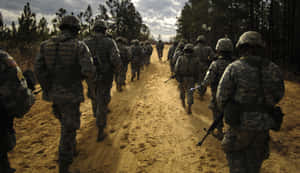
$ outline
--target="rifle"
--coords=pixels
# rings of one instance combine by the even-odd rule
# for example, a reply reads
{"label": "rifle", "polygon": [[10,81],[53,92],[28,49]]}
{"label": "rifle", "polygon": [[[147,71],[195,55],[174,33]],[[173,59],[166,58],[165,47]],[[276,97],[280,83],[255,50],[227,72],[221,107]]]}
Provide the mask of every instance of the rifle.
{"label": "rifle", "polygon": [[206,91],[206,87],[202,86],[204,85],[200,85],[194,88],[191,88],[190,91],[193,92],[196,90],[199,90],[199,94],[201,95],[205,95],[204,94]]}
{"label": "rifle", "polygon": [[175,74],[171,76],[168,80],[164,81],[164,83],[166,83],[175,78],[176,78],[176,74]]}
{"label": "rifle", "polygon": [[214,120],[214,121],[211,126],[210,126],[208,130],[207,131],[204,127],[204,129],[207,133],[205,135],[201,140],[202,141],[198,142],[197,146],[201,146],[209,134],[211,134],[214,130],[214,128],[215,130],[220,122],[221,124],[222,119],[223,121],[224,114],[220,114],[222,115],[218,116],[216,120]]}

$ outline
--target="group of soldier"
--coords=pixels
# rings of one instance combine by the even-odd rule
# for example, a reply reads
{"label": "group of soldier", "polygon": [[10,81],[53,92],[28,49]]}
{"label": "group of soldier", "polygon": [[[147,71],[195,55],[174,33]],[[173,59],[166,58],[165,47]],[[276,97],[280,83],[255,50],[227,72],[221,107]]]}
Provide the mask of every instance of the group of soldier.
{"label": "group of soldier", "polygon": [[[88,96],[92,102],[92,106],[93,114],[96,118],[96,124],[98,128],[97,142],[103,141],[106,136],[105,130],[106,124],[106,117],[109,112],[108,105],[111,99],[110,94],[113,82],[115,79],[117,91],[122,91],[122,87],[127,84],[125,82],[129,63],[131,63],[131,81],[134,81],[136,76],[139,81],[141,68],[150,64],[150,59],[153,49],[149,41],[141,42],[137,40],[132,40],[130,45],[128,45],[128,40],[123,37],[116,38],[116,43],[106,32],[107,28],[106,23],[102,20],[97,20],[93,27],[93,35],[81,42],[77,37],[80,27],[80,21],[74,16],[66,16],[62,18],[60,26],[61,33],[40,44],[40,51],[36,59],[34,69],[35,75],[42,89],[42,99],[53,103],[52,108],[54,116],[58,119],[61,125],[61,135],[59,147],[59,173],[68,173],[70,165],[77,154],[76,147],[76,132],[80,127],[80,105],[84,100],[82,81],[85,80],[88,85]],[[6,52],[1,50],[0,55],[1,79],[5,82],[0,84],[1,112],[5,112],[5,115],[1,115],[1,134],[0,173],[10,173],[15,172],[15,169],[11,168],[8,159],[7,154],[15,145],[15,135],[13,127],[13,119],[16,117],[21,117],[28,112],[34,101],[33,92],[34,88],[29,89],[27,85],[32,80],[26,80],[22,72],[12,57]]]}
{"label": "group of soldier", "polygon": [[216,45],[216,54],[207,44],[205,37],[201,35],[197,38],[197,42],[195,46],[189,43],[185,40],[180,40],[180,42],[175,42],[169,50],[168,56],[172,77],[176,78],[179,83],[180,97],[185,108],[185,96],[187,93],[188,112],[190,115],[193,102],[193,92],[195,83],[198,83],[198,90],[201,100],[208,86],[210,85],[211,91],[211,102],[209,107],[212,111],[213,119],[224,118],[227,125],[224,134],[223,129],[224,127],[223,120],[217,124],[217,132],[214,136],[221,140],[221,144],[226,155],[231,173],[259,173],[263,161],[269,157],[269,131],[272,130],[276,131],[280,130],[284,114],[282,112],[280,107],[276,106],[284,95],[284,83],[282,74],[278,66],[263,56],[265,44],[260,33],[253,31],[248,31],[241,35],[235,47],[239,54],[239,58],[233,58],[234,47],[232,41],[227,37],[219,39]]}
{"label": "group of soldier", "polygon": [[[193,93],[190,89],[197,83],[201,100],[209,84],[211,86],[212,96],[210,107],[212,109],[214,120],[222,114],[229,127],[223,136],[223,122],[218,125],[218,133],[222,135],[222,145],[227,157],[231,173],[258,173],[262,163],[269,155],[269,130],[279,130],[283,115],[280,108],[275,106],[282,98],[284,94],[284,84],[280,70],[277,65],[262,57],[262,53],[265,46],[260,34],[250,30],[242,35],[236,45],[240,58],[234,61],[232,57],[234,48],[232,41],[228,38],[221,38],[216,44],[216,54],[208,45],[204,36],[199,36],[195,46],[184,40],[174,44],[169,50],[168,56],[171,71],[178,82],[183,107],[185,107],[185,98],[187,94],[188,113],[191,113],[191,106],[193,102]],[[92,108],[98,130],[97,141],[102,141],[105,137],[106,117],[109,112],[108,105],[111,99],[110,91],[115,78],[119,92],[125,84],[128,63],[131,62],[132,82],[136,76],[139,80],[141,68],[150,64],[150,57],[153,51],[150,42],[140,44],[138,40],[131,41],[132,45],[127,47],[128,42],[123,36],[116,39],[117,43],[106,34],[106,25],[104,21],[97,20],[93,28],[94,33],[91,37],[83,41],[77,40],[77,35],[80,28],[79,21],[75,16],[64,16],[61,22],[60,34],[40,44],[40,52],[36,59],[35,66],[35,73],[43,92],[42,98],[47,101],[52,102],[53,114],[61,124],[61,135],[59,147],[59,173],[68,173],[70,165],[77,154],[76,147],[76,130],[80,128],[80,105],[84,100],[82,80],[86,80],[88,87],[88,95],[92,102]],[[34,97],[32,91],[27,85],[21,70],[11,56],[1,49],[0,54],[0,68],[1,74],[0,97],[1,119],[0,166],[0,172],[7,173],[16,172],[10,166],[7,154],[15,145],[15,136],[13,126],[13,119],[24,115],[34,103]],[[159,57],[162,57],[163,44],[159,43],[158,50]]]}

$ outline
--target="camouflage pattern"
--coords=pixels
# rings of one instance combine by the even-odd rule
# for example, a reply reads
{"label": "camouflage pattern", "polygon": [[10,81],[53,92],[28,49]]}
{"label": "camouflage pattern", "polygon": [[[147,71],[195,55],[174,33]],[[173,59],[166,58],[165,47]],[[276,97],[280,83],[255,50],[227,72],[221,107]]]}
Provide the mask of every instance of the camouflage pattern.
{"label": "camouflage pattern", "polygon": [[107,25],[105,21],[101,20],[99,20],[99,19],[95,21],[93,28],[94,31],[101,30],[106,30],[107,29]]}
{"label": "camouflage pattern", "polygon": [[219,52],[233,52],[233,45],[231,40],[227,38],[222,38],[220,39],[219,39],[216,45],[216,51]]}
{"label": "camouflage pattern", "polygon": [[[199,83],[200,84],[203,80],[205,76],[206,72],[207,71],[212,59],[216,56],[214,52],[210,46],[207,46],[200,42],[198,42],[196,46],[194,48],[194,56],[197,57],[198,70],[197,83]],[[207,90],[204,88],[203,92],[199,93],[200,97],[201,99]]]}
{"label": "camouflage pattern", "polygon": [[121,59],[119,50],[115,41],[108,37],[103,33],[96,32],[93,36],[85,41],[90,49],[95,62],[96,67],[97,71],[97,78],[95,82],[94,81],[88,82],[90,95],[92,99],[93,111],[96,118],[96,124],[99,130],[103,130],[106,125],[106,118],[108,111],[108,105],[111,99],[111,91],[113,80],[114,73],[120,73],[122,65],[122,61]]}
{"label": "camouflage pattern", "polygon": [[261,47],[265,47],[265,45],[263,41],[260,33],[253,31],[247,31],[249,32],[245,32],[239,39],[236,45],[236,48],[238,48],[243,45],[257,46]]}
{"label": "camouflage pattern", "polygon": [[175,68],[176,79],[178,80],[179,84],[180,93],[180,97],[183,103],[185,102],[185,95],[187,95],[187,103],[190,107],[193,103],[193,94],[190,90],[190,88],[193,88],[195,84],[196,80],[195,81],[195,76],[197,73],[197,64],[195,63],[196,59],[193,55],[193,45],[191,44],[187,44],[184,48],[184,55],[179,57],[176,63]]}
{"label": "camouflage pattern", "polygon": [[197,43],[202,42],[202,43],[206,43],[206,37],[203,35],[199,35],[196,40]]}
{"label": "camouflage pattern", "polygon": [[168,53],[168,57],[170,68],[170,70],[173,74],[174,70],[174,66],[172,64],[172,59],[175,53],[175,51],[178,45],[178,42],[174,42],[170,48],[169,49]]}
{"label": "camouflage pattern", "polygon": [[34,102],[34,97],[31,91],[28,87],[25,79],[19,67],[12,57],[6,52],[0,49],[0,81],[1,79],[0,87],[0,113],[1,111],[0,120],[0,173],[8,173],[16,171],[12,167],[11,169],[7,153],[15,147],[16,143],[16,139],[14,127],[13,123],[15,117],[19,118],[23,117],[25,113],[27,113]]}
{"label": "camouflage pattern", "polygon": [[183,40],[181,40],[176,48],[173,56],[171,60],[171,70],[172,68],[175,73],[175,66],[178,59],[178,58],[184,54],[183,50],[185,46],[186,42]]}
{"label": "camouflage pattern", "polygon": [[84,42],[79,41],[71,31],[67,30],[62,30],[62,34],[56,37],[51,38],[51,39],[41,43],[39,56],[36,58],[35,67],[35,72],[38,80],[43,90],[44,99],[53,102],[53,110],[55,117],[61,122],[61,136],[59,148],[59,161],[60,169],[68,170],[69,165],[71,164],[73,159],[76,141],[76,131],[80,126],[80,113],[79,108],[80,102],[84,102],[82,80],[85,79],[91,80],[95,78],[95,69],[91,55],[88,48]]}
{"label": "camouflage pattern", "polygon": [[133,44],[130,49],[131,55],[131,71],[132,75],[131,77],[131,81],[133,81],[136,76],[139,81],[140,73],[140,69],[142,65],[142,54],[143,56],[142,48],[139,44],[137,40],[133,40],[132,42]]}
{"label": "camouflage pattern", "polygon": [[164,44],[160,39],[159,41],[156,45],[156,47],[159,59],[160,61],[162,59],[163,55]]}
{"label": "camouflage pattern", "polygon": [[70,15],[63,17],[59,27],[61,28],[59,29],[63,29],[64,27],[68,27],[76,30],[80,30],[80,20],[75,16]]}
{"label": "camouflage pattern", "polygon": [[148,41],[147,40],[145,48],[146,52],[145,51],[146,55],[146,65],[149,65],[151,60],[151,56],[153,51],[153,48],[150,42]]}
{"label": "camouflage pattern", "polygon": [[[273,63],[263,59],[258,56],[246,56],[248,57],[243,57],[227,66],[219,83],[216,97],[219,109],[223,111],[227,108],[226,106],[232,103],[240,109],[238,115],[232,112],[231,117],[236,116],[240,122],[235,125],[230,125],[230,128],[223,139],[222,144],[224,150],[227,156],[231,173],[239,172],[258,172],[263,161],[268,158],[269,152],[269,148],[268,144],[269,138],[269,130],[273,121],[270,114],[266,109],[269,107],[274,107],[282,98],[284,94],[284,82],[279,67]],[[263,96],[260,90],[261,87],[263,90]],[[252,65],[256,63],[260,65]],[[260,66],[264,68],[258,68]]]}
{"label": "camouflage pattern", "polygon": [[121,39],[117,39],[117,42],[120,53],[120,57],[122,61],[122,66],[120,72],[116,72],[115,76],[115,80],[117,85],[117,90],[122,90],[122,86],[125,85],[127,70],[128,70],[128,66],[130,58],[130,56],[128,48],[126,45],[127,42],[126,42],[125,38],[119,38]]}

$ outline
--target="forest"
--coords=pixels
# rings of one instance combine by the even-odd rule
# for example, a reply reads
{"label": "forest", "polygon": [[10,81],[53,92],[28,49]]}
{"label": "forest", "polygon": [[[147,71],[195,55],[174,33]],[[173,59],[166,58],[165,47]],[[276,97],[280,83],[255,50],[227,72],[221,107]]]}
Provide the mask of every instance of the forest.
{"label": "forest", "polygon": [[267,47],[265,56],[280,65],[284,68],[294,72],[300,72],[299,53],[299,48],[298,40],[300,37],[300,23],[299,16],[300,2],[296,0],[188,0],[181,12],[181,14],[178,18],[177,23],[177,39],[184,38],[191,42],[195,41],[198,35],[203,34],[207,37],[210,44],[214,46],[219,38],[226,36],[236,42],[241,34],[246,31],[251,30],[260,32],[263,36]]}

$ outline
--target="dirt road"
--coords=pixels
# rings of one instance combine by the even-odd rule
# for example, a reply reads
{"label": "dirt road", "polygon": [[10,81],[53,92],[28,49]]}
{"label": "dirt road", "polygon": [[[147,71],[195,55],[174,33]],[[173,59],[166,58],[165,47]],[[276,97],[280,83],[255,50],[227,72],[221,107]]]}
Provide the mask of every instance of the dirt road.
{"label": "dirt road", "polygon": [[[207,128],[212,121],[211,112],[207,107],[210,99],[210,92],[207,92],[203,102],[196,96],[192,115],[188,115],[182,107],[179,98],[176,81],[171,81],[165,85],[164,81],[170,76],[168,62],[158,62],[157,54],[155,51],[152,56],[152,64],[143,71],[140,81],[128,82],[124,92],[118,93],[113,87],[112,94],[112,100],[109,106],[112,111],[108,117],[108,125],[106,130],[109,135],[101,144],[96,142],[97,129],[95,125],[95,120],[92,114],[90,101],[86,100],[81,106],[82,116],[80,129],[77,136],[79,155],[75,160],[72,166],[72,170],[80,170],[80,173],[192,173],[196,172],[211,173],[218,173],[229,172],[225,156],[221,150],[219,141],[210,136],[201,148],[195,145],[204,134],[203,128]],[[41,101],[39,95],[36,103],[30,112],[22,119],[16,120],[17,146],[10,155],[12,166],[17,168],[17,173],[58,173],[57,158],[60,127],[58,122],[51,113],[51,104]],[[271,148],[271,156],[263,165],[262,173],[293,173],[300,169],[300,120],[298,116],[300,112],[300,85],[286,81],[286,96],[281,104],[286,115],[282,131],[278,133],[272,133]],[[164,53],[166,57],[168,47]]]}

